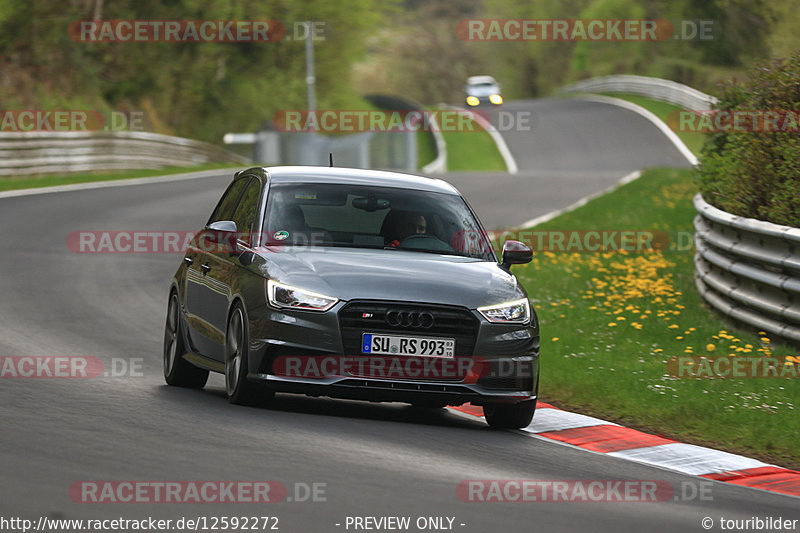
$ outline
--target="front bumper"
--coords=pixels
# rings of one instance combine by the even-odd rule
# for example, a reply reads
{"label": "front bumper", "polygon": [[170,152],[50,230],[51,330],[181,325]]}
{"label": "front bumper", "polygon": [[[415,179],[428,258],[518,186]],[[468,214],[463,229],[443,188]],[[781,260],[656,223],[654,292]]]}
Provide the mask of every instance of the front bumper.
{"label": "front bumper", "polygon": [[[249,316],[251,333],[249,379],[262,382],[275,391],[373,401],[432,402],[454,405],[470,402],[477,405],[502,402],[513,403],[535,399],[537,395],[539,367],[539,344],[538,323],[534,317],[528,325],[493,324],[488,322],[475,311],[453,306],[391,302],[360,301],[342,302],[326,313],[279,310],[265,307]],[[365,332],[449,337],[456,339],[455,357],[446,361],[432,361],[428,358],[401,356],[371,356],[359,353],[360,337]],[[418,309],[422,307],[435,315],[437,327],[422,331],[406,328],[388,327],[383,319],[387,309]],[[369,319],[360,320],[361,315],[371,315]]]}

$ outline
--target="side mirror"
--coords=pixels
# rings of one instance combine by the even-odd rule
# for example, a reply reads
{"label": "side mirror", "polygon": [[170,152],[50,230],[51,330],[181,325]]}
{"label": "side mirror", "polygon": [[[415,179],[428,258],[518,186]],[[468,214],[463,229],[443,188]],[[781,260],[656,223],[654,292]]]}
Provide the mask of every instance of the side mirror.
{"label": "side mirror", "polygon": [[206,237],[206,249],[209,250],[209,244],[216,252],[227,252],[232,255],[238,254],[239,250],[237,243],[237,227],[235,222],[228,220],[214,222],[209,225],[205,233]]}
{"label": "side mirror", "polygon": [[227,219],[222,221],[218,221],[211,224],[208,227],[209,230],[221,232],[231,232],[236,233],[237,229],[236,223]]}
{"label": "side mirror", "polygon": [[513,240],[509,240],[504,242],[502,253],[501,265],[504,269],[509,270],[512,264],[522,264],[529,263],[532,259],[533,256],[531,248],[521,242]]}

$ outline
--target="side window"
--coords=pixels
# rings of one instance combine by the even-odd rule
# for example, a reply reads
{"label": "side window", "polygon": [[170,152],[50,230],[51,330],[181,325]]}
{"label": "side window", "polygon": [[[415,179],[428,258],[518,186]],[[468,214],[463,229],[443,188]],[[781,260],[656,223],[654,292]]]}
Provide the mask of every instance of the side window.
{"label": "side window", "polygon": [[[261,189],[260,181],[257,179],[251,179],[247,185],[235,210],[231,218],[236,224],[238,233],[251,231],[258,207],[258,202]],[[247,240],[246,236],[243,240]]]}
{"label": "side window", "polygon": [[214,222],[225,220],[232,220],[234,209],[248,180],[244,179],[240,179],[232,183],[219,202],[208,223],[210,224]]}

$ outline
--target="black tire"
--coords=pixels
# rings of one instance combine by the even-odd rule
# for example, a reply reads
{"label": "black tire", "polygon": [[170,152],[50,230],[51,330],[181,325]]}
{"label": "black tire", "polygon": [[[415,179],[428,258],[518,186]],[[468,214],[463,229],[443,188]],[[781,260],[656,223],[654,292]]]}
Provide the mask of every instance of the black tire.
{"label": "black tire", "polygon": [[530,424],[534,415],[536,407],[536,400],[529,400],[513,404],[488,404],[483,406],[483,410],[486,421],[492,428],[505,429],[518,429],[526,427]]}
{"label": "black tire", "polygon": [[182,356],[186,351],[179,315],[179,303],[177,293],[172,290],[169,300],[165,328],[163,362],[163,368],[165,380],[168,385],[189,388],[202,389],[207,381],[209,372],[194,365],[185,360]]}
{"label": "black tire", "polygon": [[230,402],[239,405],[258,405],[265,404],[274,397],[274,392],[264,386],[260,386],[247,380],[248,368],[248,349],[249,335],[246,314],[241,304],[237,302],[232,309],[229,317],[225,340],[225,378],[226,392]]}

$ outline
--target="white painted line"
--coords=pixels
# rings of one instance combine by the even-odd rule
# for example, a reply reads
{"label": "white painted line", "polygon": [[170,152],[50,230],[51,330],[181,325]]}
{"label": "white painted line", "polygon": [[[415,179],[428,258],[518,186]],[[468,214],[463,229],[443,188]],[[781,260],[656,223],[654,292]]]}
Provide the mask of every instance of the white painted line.
{"label": "white painted line", "polygon": [[472,110],[467,109],[456,106],[447,106],[454,110],[470,113],[471,118],[488,133],[495,143],[498,150],[503,158],[508,173],[514,175],[518,173],[518,166],[511,152],[502,136],[492,124],[482,116],[476,113],[471,113]]}
{"label": "white painted line", "polygon": [[432,132],[437,149],[437,157],[432,161],[420,169],[423,174],[435,174],[447,172],[447,147],[445,139],[440,130],[435,114],[430,117],[431,124],[433,125]]}
{"label": "white painted line", "polygon": [[605,189],[582,198],[566,207],[529,220],[512,229],[521,229],[533,227],[550,220],[565,213],[572,211],[586,204],[591,200],[604,195],[618,188],[639,178],[643,172],[635,171],[623,177],[615,184]]}
{"label": "white painted line", "polygon": [[461,411],[455,408],[448,406],[446,410],[450,413],[460,417],[465,418],[472,420],[485,420],[483,416],[475,415]]}
{"label": "white painted line", "polygon": [[657,465],[669,469],[692,475],[701,475],[769,466],[773,466],[757,460],[721,451],[694,445],[681,443],[671,443],[652,447],[639,448],[608,453],[607,455],[652,465]]}
{"label": "white painted line", "polygon": [[627,109],[640,115],[652,123],[670,140],[686,159],[689,163],[695,166],[699,163],[698,159],[673,131],[660,119],[654,114],[648,110],[638,105],[628,101],[617,98],[601,95],[585,95],[576,97],[578,99],[613,105]]}
{"label": "white painted line", "polygon": [[55,193],[128,186],[174,182],[186,180],[207,178],[229,174],[232,181],[233,174],[237,169],[232,168],[228,169],[222,169],[193,172],[160,176],[116,180],[89,182],[56,186],[15,190],[0,192],[0,198],[6,198]]}
{"label": "white painted line", "polygon": [[553,408],[543,408],[536,410],[533,421],[524,431],[532,433],[539,433],[569,429],[602,425],[618,425],[603,420],[584,415]]}

